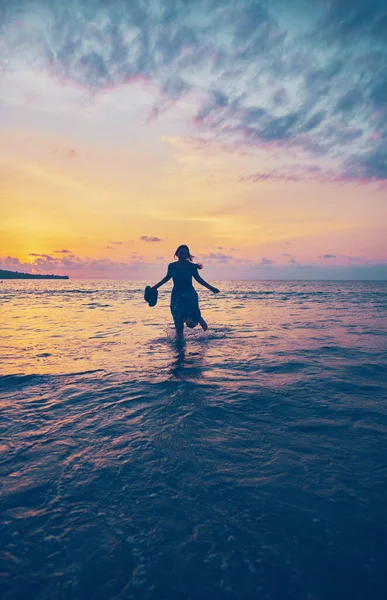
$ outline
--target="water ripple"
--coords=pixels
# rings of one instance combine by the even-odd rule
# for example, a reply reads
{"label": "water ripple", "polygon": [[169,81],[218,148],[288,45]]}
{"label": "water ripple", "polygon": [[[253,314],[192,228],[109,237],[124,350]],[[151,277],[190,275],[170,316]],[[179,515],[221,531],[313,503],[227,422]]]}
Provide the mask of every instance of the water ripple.
{"label": "water ripple", "polygon": [[170,322],[168,292],[160,291],[158,306],[151,310],[142,299],[143,286],[136,282],[17,282],[13,282],[2,287],[4,319],[0,384],[2,419],[0,424],[1,528],[2,597],[6,600],[148,599],[261,599],[334,600],[384,597],[387,523],[385,508],[387,472],[387,384],[385,283],[223,282],[221,295],[212,298],[201,291],[201,307],[211,329],[187,331],[185,344],[176,344]]}

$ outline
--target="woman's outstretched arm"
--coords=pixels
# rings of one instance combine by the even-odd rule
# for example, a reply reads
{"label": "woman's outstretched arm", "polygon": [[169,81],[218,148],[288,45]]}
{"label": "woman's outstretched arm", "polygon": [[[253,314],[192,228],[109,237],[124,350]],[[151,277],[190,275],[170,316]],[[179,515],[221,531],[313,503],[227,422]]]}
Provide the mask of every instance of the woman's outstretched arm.
{"label": "woman's outstretched arm", "polygon": [[171,279],[171,274],[170,276],[167,272],[167,275],[150,289],[155,290],[156,290],[163,285],[168,281]]}
{"label": "woman's outstretched arm", "polygon": [[198,283],[205,287],[214,293],[219,293],[219,289],[212,286],[208,283],[196,272],[193,276]]}

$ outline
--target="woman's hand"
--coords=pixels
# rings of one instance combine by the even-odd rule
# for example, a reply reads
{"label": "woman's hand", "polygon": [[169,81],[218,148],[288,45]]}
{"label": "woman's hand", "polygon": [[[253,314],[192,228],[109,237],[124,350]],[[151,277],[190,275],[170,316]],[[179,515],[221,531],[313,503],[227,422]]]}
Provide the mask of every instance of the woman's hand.
{"label": "woman's hand", "polygon": [[214,287],[212,287],[211,290],[214,294],[216,294],[220,292],[220,290],[218,288]]}

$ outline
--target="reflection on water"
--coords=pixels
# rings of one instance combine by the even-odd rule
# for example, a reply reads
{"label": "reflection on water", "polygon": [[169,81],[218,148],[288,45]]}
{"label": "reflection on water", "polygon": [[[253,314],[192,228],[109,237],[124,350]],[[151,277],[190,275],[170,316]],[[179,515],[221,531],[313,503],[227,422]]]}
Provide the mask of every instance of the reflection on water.
{"label": "reflection on water", "polygon": [[3,284],[0,293],[3,343],[0,348],[0,387],[2,418],[0,425],[0,523],[1,593],[6,600],[158,599],[229,599],[301,600],[384,599],[387,582],[385,573],[387,522],[385,513],[387,432],[386,283],[289,282],[218,282],[222,293],[216,296],[200,290],[201,308],[210,330],[187,330],[185,341],[175,339],[169,312],[169,292],[162,288],[157,306],[151,309],[143,300],[143,285],[133,282],[14,281]]}
{"label": "reflection on water", "polygon": [[[4,343],[0,358],[8,373],[62,374],[102,367],[108,372],[133,372],[139,377],[155,370],[157,375],[164,373],[171,361],[171,346],[174,336],[169,309],[169,290],[162,288],[157,307],[151,308],[143,301],[143,287],[136,282],[77,282],[76,287],[72,281],[10,281],[2,285],[0,301]],[[206,291],[200,291],[201,307],[210,329],[204,335],[200,328],[187,331],[187,355],[206,352],[204,376],[209,378],[219,368],[229,365],[234,372],[239,369],[241,377],[245,369],[271,368],[274,380],[280,374],[276,368],[283,369],[281,353],[301,365],[306,359],[309,367],[313,351],[331,363],[336,361],[332,348],[348,349],[351,357],[358,347],[360,352],[378,351],[383,343],[386,302],[385,284],[320,282],[221,282],[222,294],[215,296]]]}
{"label": "reflection on water", "polygon": [[209,340],[202,335],[196,338],[195,350],[192,350],[188,347],[192,341],[189,337],[188,341],[184,338],[174,338],[172,344],[173,354],[171,360],[171,366],[169,371],[173,378],[190,381],[191,380],[200,380],[206,367],[206,352],[208,348]]}
{"label": "reflection on water", "polygon": [[175,355],[172,361],[170,372],[174,377],[179,378],[184,376],[184,369],[186,362],[186,341],[181,338],[177,338],[175,342]]}

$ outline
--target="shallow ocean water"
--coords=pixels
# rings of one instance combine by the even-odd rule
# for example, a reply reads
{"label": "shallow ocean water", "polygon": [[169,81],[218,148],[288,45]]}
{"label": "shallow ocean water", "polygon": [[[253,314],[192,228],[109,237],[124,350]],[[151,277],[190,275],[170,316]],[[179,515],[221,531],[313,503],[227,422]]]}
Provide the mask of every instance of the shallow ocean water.
{"label": "shallow ocean water", "polygon": [[158,306],[151,308],[142,300],[145,282],[71,281],[3,281],[0,288],[1,345],[0,350],[0,480],[0,592],[3,600],[199,599],[335,600],[350,599],[385,600],[387,592],[387,282],[212,282],[222,290],[217,296],[198,286],[202,313],[210,325],[209,331],[187,330],[185,345],[175,343],[169,309],[170,285],[160,289]]}

